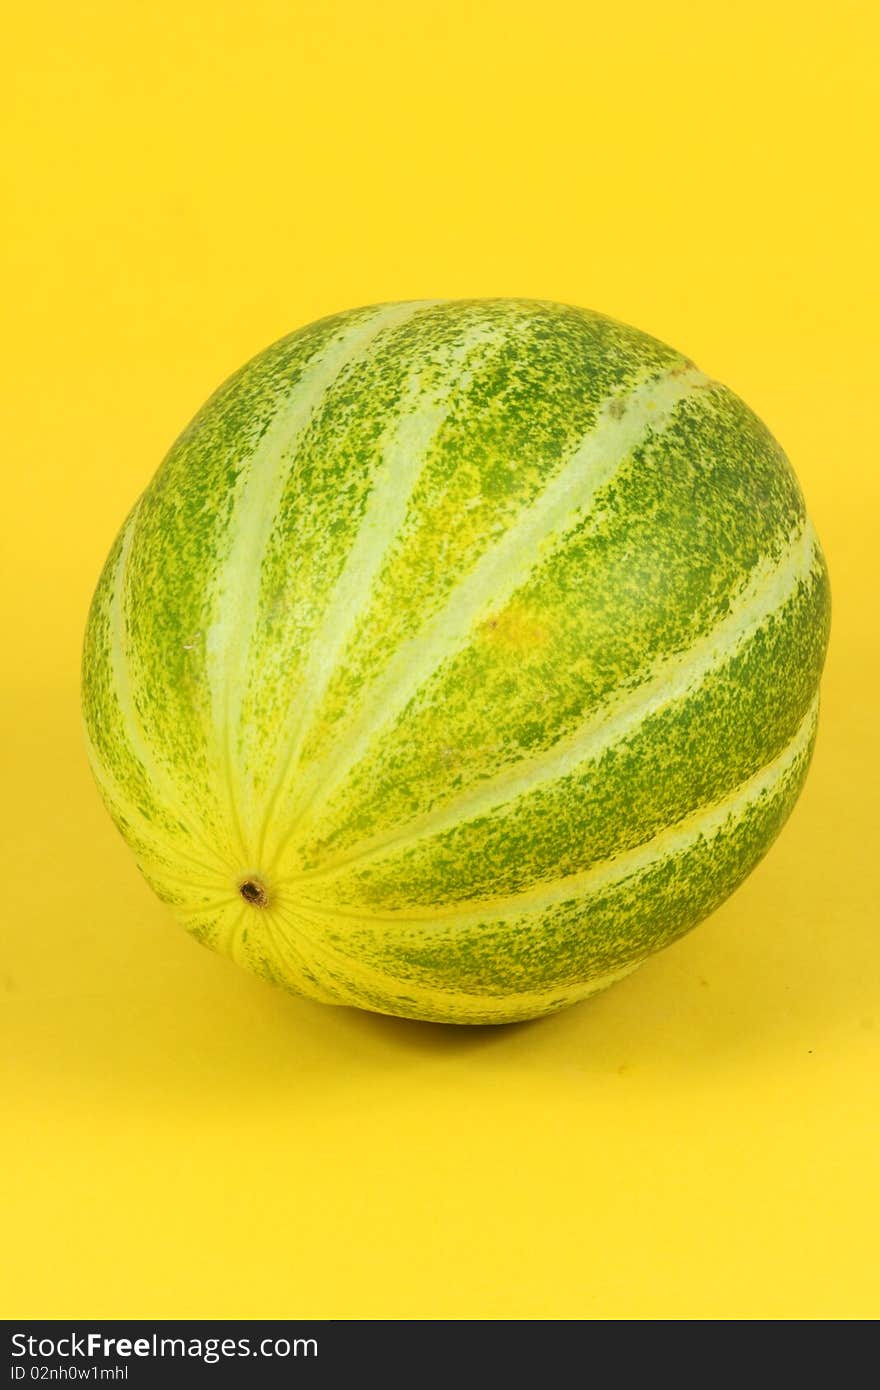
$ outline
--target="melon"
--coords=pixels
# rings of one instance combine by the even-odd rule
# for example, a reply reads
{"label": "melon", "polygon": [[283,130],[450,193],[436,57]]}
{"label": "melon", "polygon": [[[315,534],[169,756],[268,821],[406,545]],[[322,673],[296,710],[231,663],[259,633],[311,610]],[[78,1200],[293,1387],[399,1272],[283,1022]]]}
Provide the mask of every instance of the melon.
{"label": "melon", "polygon": [[780,446],[744,402],[661,341],[600,314],[554,303],[505,299],[382,304],[327,317],[275,343],[221,385],[180,436],[120,530],[93,596],[84,644],[82,694],[89,759],[105,803],[148,882],[192,937],[287,990],[322,1001],[418,1019],[490,1025],[553,1013],[620,979],[718,908],[764,855],[796,803],[812,757],[829,620],[827,569],[795,476]]}

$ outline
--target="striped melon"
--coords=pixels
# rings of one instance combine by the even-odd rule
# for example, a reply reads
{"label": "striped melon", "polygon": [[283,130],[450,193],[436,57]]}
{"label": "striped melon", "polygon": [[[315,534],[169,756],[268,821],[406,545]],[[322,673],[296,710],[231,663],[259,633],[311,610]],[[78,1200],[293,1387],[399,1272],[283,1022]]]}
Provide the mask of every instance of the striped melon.
{"label": "striped melon", "polygon": [[779,445],[741,400],[660,341],[598,314],[540,301],[407,302],[359,309],[312,324],[267,349],[222,386],[178,439],[114,543],[92,603],[84,648],[83,703],[90,758],[103,798],[148,881],[194,938],[287,989],[325,1001],[421,1019],[490,1024],[547,1014],[607,986],[697,923],[731,893],[767,850],[798,797],[811,758],[829,619],[827,572],[795,478]]}

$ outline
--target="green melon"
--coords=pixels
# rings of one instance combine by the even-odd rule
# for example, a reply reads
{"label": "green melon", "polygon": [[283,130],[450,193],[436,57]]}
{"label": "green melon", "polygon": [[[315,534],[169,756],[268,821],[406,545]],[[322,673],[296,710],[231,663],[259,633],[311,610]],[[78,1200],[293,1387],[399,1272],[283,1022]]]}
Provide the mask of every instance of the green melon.
{"label": "green melon", "polygon": [[797,800],[811,757],[830,614],[826,567],[792,470],[777,442],[740,399],[660,341],[595,313],[539,301],[410,302],[358,309],[311,324],[264,351],[220,388],[176,442],[113,545],[91,606],[83,657],[83,705],[90,759],[102,796],[148,881],[193,937],[286,989],[324,1001],[421,1019],[493,1024],[557,1011],[620,978],[717,908],[765,853]]}

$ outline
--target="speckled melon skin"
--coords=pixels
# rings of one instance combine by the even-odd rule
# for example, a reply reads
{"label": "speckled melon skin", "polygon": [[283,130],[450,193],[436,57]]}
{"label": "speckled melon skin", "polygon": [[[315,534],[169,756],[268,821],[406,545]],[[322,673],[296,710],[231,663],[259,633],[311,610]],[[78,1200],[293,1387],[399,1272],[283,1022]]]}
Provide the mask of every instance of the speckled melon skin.
{"label": "speckled melon skin", "polygon": [[541,301],[412,302],[361,308],[311,324],[269,348],[219,388],[176,442],[113,544],[91,606],[83,655],[83,712],[91,764],[105,802],[149,883],[196,939],[297,994],[402,1016],[462,1023],[500,1023],[553,1012],[620,978],[717,908],[767,851],[801,791],[813,747],[830,612],[826,567],[791,467],[773,437],[741,400],[660,341],[595,313]]}

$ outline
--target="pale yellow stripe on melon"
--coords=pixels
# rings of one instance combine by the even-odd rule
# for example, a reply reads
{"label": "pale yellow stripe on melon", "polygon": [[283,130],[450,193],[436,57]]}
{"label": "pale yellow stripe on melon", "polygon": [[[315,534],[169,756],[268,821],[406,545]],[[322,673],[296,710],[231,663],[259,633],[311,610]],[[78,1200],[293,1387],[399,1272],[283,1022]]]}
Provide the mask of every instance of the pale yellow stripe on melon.
{"label": "pale yellow stripe on melon", "polygon": [[[305,947],[299,948],[316,971],[323,970],[336,998],[327,1000],[394,1016],[416,1016],[433,1017],[452,1024],[493,1021],[501,1022],[522,1020],[581,1001],[625,978],[643,963],[640,959],[582,983],[550,986],[539,990],[512,992],[504,995],[480,994],[423,984],[387,973],[339,950],[328,943],[319,925],[316,934],[307,936]],[[297,936],[303,936],[302,919],[310,915],[303,909],[298,914]]]}
{"label": "pale yellow stripe on melon", "polygon": [[[311,652],[300,692],[290,708],[280,745],[285,751],[271,791],[261,812],[262,827],[255,862],[264,863],[265,842],[277,803],[286,795],[288,779],[297,775],[300,755],[340,657],[371,600],[373,589],[389,552],[404,525],[413,492],[421,477],[431,446],[453,403],[449,396],[439,399],[424,389],[417,374],[411,379],[394,428],[381,446],[382,459],[359,527],[329,604],[310,644]],[[494,341],[483,325],[478,325],[449,355],[447,366],[459,389],[467,388],[475,369],[465,367],[466,360],[480,344]]]}
{"label": "pale yellow stripe on melon", "polygon": [[263,557],[266,552],[297,441],[341,371],[365,351],[379,334],[402,323],[435,300],[380,306],[365,325],[360,320],[308,367],[254,450],[240,476],[230,524],[231,547],[213,583],[215,616],[206,637],[206,665],[211,695],[213,732],[221,771],[226,782],[230,823],[237,842],[237,860],[248,863],[252,846],[252,826],[244,825],[241,804],[245,783],[237,776],[233,740],[239,731],[252,636],[257,619]]}
{"label": "pale yellow stripe on melon", "polygon": [[[315,961],[314,956],[303,943],[302,934],[285,930],[283,914],[277,912],[265,914],[266,919],[260,922],[258,942],[265,945],[268,941],[271,953],[271,964],[277,979],[296,992],[329,1004],[341,1003],[341,992],[335,980]],[[239,948],[243,954],[251,953],[259,960],[258,947],[254,945],[255,936],[251,930],[247,944]]]}
{"label": "pale yellow stripe on melon", "polygon": [[435,671],[465,645],[475,625],[503,607],[530,576],[552,542],[583,520],[597,494],[607,485],[650,430],[659,431],[667,424],[678,401],[713,384],[695,368],[688,367],[640,385],[622,399],[616,397],[604,407],[595,426],[560,471],[514,524],[479,560],[452,591],[442,609],[416,636],[399,647],[366,693],[352,737],[339,742],[331,754],[302,769],[298,798],[290,813],[297,829],[315,820],[316,815],[348,773],[364,755],[375,734],[390,725]]}
{"label": "pale yellow stripe on melon", "polygon": [[[88,760],[113,820],[126,840],[139,863],[153,864],[164,870],[170,856],[178,866],[183,858],[188,865],[203,869],[211,876],[214,884],[219,880],[218,870],[220,861],[210,866],[186,851],[182,855],[179,838],[163,840],[155,824],[141,813],[132,803],[130,796],[117,782],[94,743],[85,720],[82,725]],[[123,824],[129,828],[136,841],[124,833]]]}
{"label": "pale yellow stripe on melon", "polygon": [[[127,740],[133,754],[142,766],[159,802],[184,828],[187,834],[212,861],[223,862],[202,818],[186,801],[186,795],[163,763],[159,753],[149,742],[137,711],[131,688],[126,652],[125,593],[126,569],[140,502],[133,510],[127,522],[113,583],[109,620],[111,678]],[[175,843],[175,858],[188,858],[186,848]],[[128,810],[127,801],[122,801]]]}
{"label": "pale yellow stripe on melon", "polygon": [[[549,987],[543,990],[514,992],[502,996],[429,988],[406,981],[405,994],[418,1006],[429,1009],[436,1017],[453,1024],[519,1022],[564,1009],[606,989],[629,976],[644,962],[640,960],[580,984]],[[397,1016],[396,1008],[381,1009],[372,1002],[369,1006],[374,1011]]]}
{"label": "pale yellow stripe on melon", "polygon": [[732,610],[691,647],[657,662],[647,681],[606,703],[596,718],[542,752],[469,789],[446,804],[398,828],[361,843],[354,851],[342,851],[316,869],[298,875],[298,882],[322,882],[387,855],[405,851],[416,842],[495,811],[546,782],[567,776],[582,764],[594,761],[658,710],[692,695],[712,672],[733,657],[797,591],[799,585],[808,580],[817,558],[816,535],[808,520],[790,539],[779,558],[765,557],[752,570],[739,593],[732,597]]}
{"label": "pale yellow stripe on melon", "polygon": [[810,747],[818,719],[819,696],[818,691],[787,747],[728,796],[669,827],[632,850],[591,866],[588,870],[504,898],[486,899],[450,907],[439,907],[430,912],[416,912],[406,909],[385,913],[340,909],[303,900],[302,907],[330,918],[343,918],[387,925],[391,932],[402,924],[418,924],[427,927],[467,927],[542,910],[617,885],[691,849],[699,840],[711,840],[733,822],[747,816],[752,804],[773,791]]}
{"label": "pale yellow stripe on melon", "polygon": [[247,925],[251,909],[239,900],[231,900],[229,912],[221,914],[221,919],[226,927],[225,935],[213,943],[213,947],[236,963],[248,966],[241,954],[242,932]]}
{"label": "pale yellow stripe on melon", "polygon": [[137,861],[145,876],[156,882],[177,890],[182,890],[191,898],[200,890],[224,893],[226,902],[232,897],[237,901],[238,879],[228,874],[213,873],[206,879],[188,872],[181,873],[169,868],[164,860],[159,860],[147,853],[138,850],[136,854]]}
{"label": "pale yellow stripe on melon", "polygon": [[[294,970],[290,969],[290,961],[276,945],[277,957],[288,985],[306,995],[330,1004],[356,1004],[356,999],[348,981],[351,974],[350,962],[337,961],[332,950],[317,943],[312,933],[304,931],[302,917],[288,912],[277,904],[267,915],[271,920],[264,929],[272,934],[274,941],[280,936],[295,960]],[[296,965],[301,973],[296,975]]]}
{"label": "pale yellow stripe on melon", "polygon": [[[477,994],[401,979],[333,946],[326,938],[321,915],[298,906],[295,913],[278,906],[265,915],[273,924],[260,922],[260,932],[278,933],[278,918],[285,925],[281,933],[297,964],[276,955],[281,971],[293,987],[300,987],[295,964],[308,968],[311,978],[303,987],[306,993],[316,995],[315,976],[321,978],[323,1001],[397,1015],[418,1009],[453,1023],[467,1023],[469,1013],[478,1021],[493,1017],[498,1021],[536,1016],[552,1005],[564,1006],[585,998],[628,976],[643,962],[637,961],[575,985],[557,985],[538,990],[517,992],[506,995]],[[377,1002],[384,997],[387,1009]]]}

